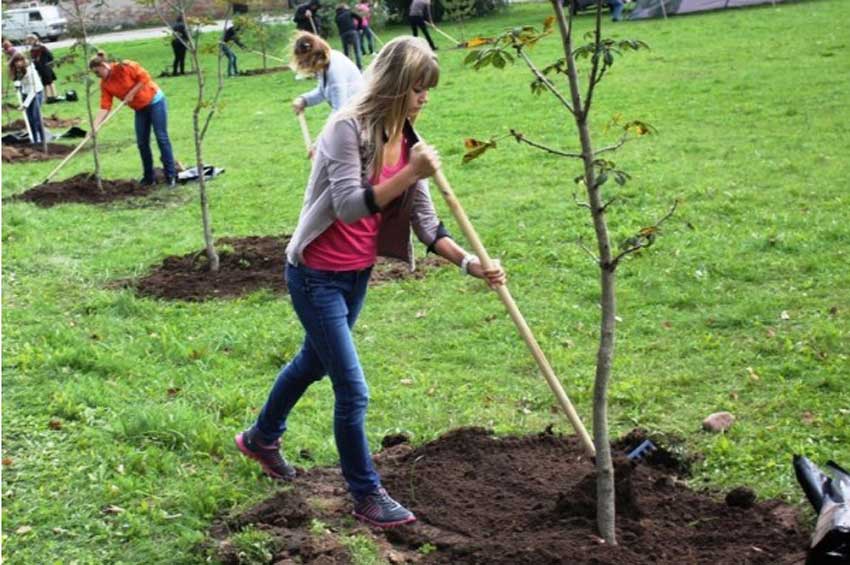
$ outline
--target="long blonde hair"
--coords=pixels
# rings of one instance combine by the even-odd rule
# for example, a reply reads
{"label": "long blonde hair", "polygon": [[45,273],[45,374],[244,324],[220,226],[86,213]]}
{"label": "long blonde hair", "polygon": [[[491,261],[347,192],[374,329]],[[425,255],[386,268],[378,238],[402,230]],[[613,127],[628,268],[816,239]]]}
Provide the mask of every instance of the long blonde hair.
{"label": "long blonde hair", "polygon": [[414,87],[426,89],[436,87],[439,81],[439,66],[436,56],[424,39],[408,36],[400,36],[386,43],[364,73],[365,83],[362,89],[338,114],[339,119],[356,118],[360,124],[365,139],[367,166],[371,174],[381,170],[385,139],[394,139],[401,134],[409,112],[409,93]]}

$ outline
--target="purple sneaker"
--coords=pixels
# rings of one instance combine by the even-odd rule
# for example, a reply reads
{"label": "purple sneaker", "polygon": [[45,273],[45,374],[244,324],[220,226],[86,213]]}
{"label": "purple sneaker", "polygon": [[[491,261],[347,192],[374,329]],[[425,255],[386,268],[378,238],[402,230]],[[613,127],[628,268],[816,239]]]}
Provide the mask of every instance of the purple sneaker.
{"label": "purple sneaker", "polygon": [[390,497],[384,488],[379,488],[371,493],[362,497],[355,497],[355,503],[353,513],[355,517],[374,526],[385,528],[389,528],[413,522],[417,519],[414,514]]}
{"label": "purple sneaker", "polygon": [[237,448],[246,456],[258,462],[261,466],[264,473],[270,477],[278,480],[289,481],[295,477],[296,473],[295,469],[285,461],[280,452],[280,439],[269,445],[262,445],[255,437],[256,431],[252,428],[236,435],[234,439]]}

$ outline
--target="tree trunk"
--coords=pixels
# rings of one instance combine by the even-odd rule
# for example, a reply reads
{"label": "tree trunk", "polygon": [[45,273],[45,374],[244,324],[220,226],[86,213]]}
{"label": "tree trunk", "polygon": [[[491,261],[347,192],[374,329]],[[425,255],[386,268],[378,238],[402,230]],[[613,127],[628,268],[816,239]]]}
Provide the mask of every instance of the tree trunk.
{"label": "tree trunk", "polygon": [[80,27],[83,53],[83,68],[85,87],[86,107],[90,131],[91,132],[92,152],[94,163],[94,174],[98,190],[103,192],[103,188],[101,174],[97,141],[97,134],[94,122],[94,117],[91,107],[91,92],[92,80],[89,75],[88,61],[89,55],[89,46],[85,21],[86,16],[78,0],[74,0],[74,4],[75,14]]}
{"label": "tree trunk", "polygon": [[614,473],[608,432],[607,411],[607,393],[614,350],[616,313],[615,272],[605,214],[593,165],[594,156],[591,137],[581,97],[578,73],[573,53],[571,37],[571,22],[568,23],[559,0],[551,0],[557,18],[567,65],[567,73],[573,107],[573,112],[580,139],[584,169],[584,178],[597,242],[600,272],[602,318],[600,326],[600,338],[594,387],[593,420],[594,443],[596,447],[597,525],[600,535],[609,545],[616,545]]}
{"label": "tree trunk", "polygon": [[198,70],[197,74],[198,92],[197,102],[193,112],[193,128],[195,148],[196,166],[199,176],[199,189],[202,217],[203,231],[206,253],[209,262],[210,272],[217,272],[219,268],[219,258],[214,246],[211,218],[207,196],[204,169],[200,120],[200,113],[203,107],[205,87],[203,73],[200,68],[196,45],[192,50],[192,59],[195,66]]}

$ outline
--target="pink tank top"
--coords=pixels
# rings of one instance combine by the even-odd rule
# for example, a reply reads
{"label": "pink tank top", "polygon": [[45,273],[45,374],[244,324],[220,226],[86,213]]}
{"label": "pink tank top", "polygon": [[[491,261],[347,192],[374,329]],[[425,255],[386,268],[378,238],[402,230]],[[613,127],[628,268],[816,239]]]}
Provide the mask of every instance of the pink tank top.
{"label": "pink tank top", "polygon": [[[338,219],[305,248],[303,255],[306,266],[312,269],[328,271],[349,271],[366,269],[375,263],[377,255],[378,234],[381,222],[381,213],[376,213],[347,224]],[[383,167],[379,178],[371,179],[372,184],[379,184],[393,177],[408,163],[409,153],[406,141],[402,140],[401,158],[396,164]]]}

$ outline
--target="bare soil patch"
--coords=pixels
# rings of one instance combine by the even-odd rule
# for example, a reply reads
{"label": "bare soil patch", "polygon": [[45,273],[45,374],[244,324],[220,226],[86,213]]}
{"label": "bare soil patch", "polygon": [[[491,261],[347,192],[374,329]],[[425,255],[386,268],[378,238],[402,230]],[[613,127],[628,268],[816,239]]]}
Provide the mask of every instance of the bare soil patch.
{"label": "bare soil patch", "polygon": [[[200,301],[218,298],[236,298],[264,288],[282,294],[287,292],[283,275],[285,263],[284,252],[290,236],[254,236],[239,238],[220,238],[216,243],[220,261],[219,271],[211,274],[204,249],[185,255],[168,257],[143,278],[133,281],[119,281],[118,285],[133,287],[139,295],[169,300]],[[412,274],[402,262],[379,259],[370,281],[372,285],[395,280],[422,278],[428,270],[448,263],[437,256],[430,256],[424,260],[417,262],[417,268]]]}
{"label": "bare soil patch", "polygon": [[290,70],[290,66],[286,65],[281,66],[269,67],[265,69],[252,69],[241,71],[239,72],[239,76],[255,76],[259,75],[272,74],[276,73]]}
{"label": "bare soil patch", "polygon": [[[79,125],[81,122],[81,118],[67,118],[69,119],[59,118],[55,113],[42,119],[44,126],[50,128],[61,128]],[[3,130],[26,130],[26,125],[23,119],[17,119],[3,126]]]}
{"label": "bare soil patch", "polygon": [[[741,563],[788,564],[805,562],[806,533],[798,526],[795,509],[777,501],[760,501],[746,508],[725,503],[720,495],[690,490],[667,466],[654,466],[650,460],[634,466],[620,454],[617,466],[618,546],[608,546],[596,535],[593,467],[575,438],[559,436],[546,432],[531,436],[498,438],[482,428],[458,429],[416,449],[393,438],[375,460],[390,493],[413,510],[419,519],[415,524],[381,532],[357,523],[352,531],[373,538],[383,558],[391,563],[540,565],[551,564],[718,564]],[[230,536],[248,526],[268,532],[273,538],[273,563],[349,563],[351,558],[339,537],[351,531],[350,508],[342,479],[337,469],[317,468],[299,474],[290,488],[236,516],[217,521],[203,547],[227,564],[240,562]],[[314,528],[317,523],[326,525],[324,533]]]}
{"label": "bare soil patch", "polygon": [[103,190],[99,190],[93,174],[87,173],[82,173],[65,180],[39,185],[19,195],[13,196],[10,200],[31,202],[41,207],[51,207],[59,204],[68,203],[103,204],[147,195],[158,188],[157,186],[144,186],[134,180],[102,180]]}
{"label": "bare soil patch", "polygon": [[42,145],[20,144],[4,144],[2,147],[2,161],[5,163],[28,162],[42,161],[64,157],[74,150],[75,146],[58,143],[48,143],[46,154],[42,149]]}

